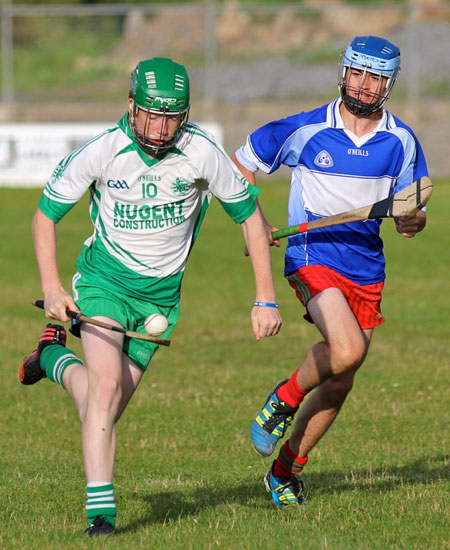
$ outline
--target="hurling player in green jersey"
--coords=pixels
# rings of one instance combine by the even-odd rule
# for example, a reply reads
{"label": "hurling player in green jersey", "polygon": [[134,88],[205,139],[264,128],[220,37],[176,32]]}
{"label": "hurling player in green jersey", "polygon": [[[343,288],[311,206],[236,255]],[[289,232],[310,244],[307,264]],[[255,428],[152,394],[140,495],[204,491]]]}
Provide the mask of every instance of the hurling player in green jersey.
{"label": "hurling player in green jersey", "polygon": [[[186,263],[211,199],[214,195],[231,218],[242,226],[253,266],[255,281],[255,297],[251,315],[253,333],[257,340],[277,334],[281,326],[273,282],[269,246],[262,217],[255,201],[258,191],[246,181],[214,138],[200,127],[189,122],[189,81],[185,67],[167,58],[153,58],[138,63],[132,74],[127,112],[117,125],[107,130],[61,161],[44,189],[33,222],[34,245],[41,278],[47,318],[68,322],[67,310],[81,311],[86,315],[130,331],[145,332],[144,324],[150,315],[157,313],[167,318],[168,327],[161,337],[169,337],[178,319],[181,283]],[[73,326],[71,330],[81,334],[85,363],[66,347],[66,330],[56,323],[46,327],[35,350],[25,358],[20,368],[19,380],[27,386],[46,377],[66,388],[81,419],[81,438],[87,486],[86,514],[88,521],[88,536],[113,534],[115,528],[116,506],[113,482],[116,446],[115,424],[121,416],[137,387],[158,345],[86,324]],[[63,288],[57,266],[56,247],[56,224],[80,199],[87,190],[90,194],[90,213],[94,229],[92,236],[84,242],[76,264],[72,293]]]}

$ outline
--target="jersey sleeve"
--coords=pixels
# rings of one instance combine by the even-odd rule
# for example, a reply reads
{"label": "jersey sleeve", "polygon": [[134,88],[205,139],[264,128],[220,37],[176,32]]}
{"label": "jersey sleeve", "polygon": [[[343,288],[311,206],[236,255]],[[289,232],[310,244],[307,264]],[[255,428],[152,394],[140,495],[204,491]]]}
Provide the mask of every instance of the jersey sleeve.
{"label": "jersey sleeve", "polygon": [[397,137],[401,140],[404,153],[403,161],[394,190],[396,192],[406,187],[420,178],[428,175],[428,170],[424,154],[421,146],[417,138],[410,128],[404,125],[403,126],[399,126]]}
{"label": "jersey sleeve", "polygon": [[244,145],[236,151],[236,156],[239,162],[246,168],[252,172],[256,172],[259,169],[266,173],[271,173],[278,169],[281,164],[291,165],[295,165],[299,158],[292,158],[293,151],[290,146],[291,142],[294,137],[296,132],[302,126],[302,115],[298,114],[284,119],[268,123],[249,135]]}
{"label": "jersey sleeve", "polygon": [[53,172],[42,193],[38,206],[41,211],[54,222],[58,223],[62,217],[68,213],[81,198],[89,187],[101,176],[101,158],[102,142],[103,133],[62,159]]}

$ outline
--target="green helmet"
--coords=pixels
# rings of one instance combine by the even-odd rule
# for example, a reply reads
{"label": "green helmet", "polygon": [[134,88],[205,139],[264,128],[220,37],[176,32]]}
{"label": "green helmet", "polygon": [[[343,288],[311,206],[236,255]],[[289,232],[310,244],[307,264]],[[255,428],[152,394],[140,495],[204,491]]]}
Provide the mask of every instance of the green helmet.
{"label": "green helmet", "polygon": [[[190,91],[188,74],[184,66],[168,58],[156,57],[139,62],[131,75],[131,90],[130,95],[133,101],[130,117],[130,125],[141,148],[152,155],[156,156],[170,149],[180,138],[185,131],[188,119],[190,103]],[[145,130],[140,130],[136,127],[135,118],[138,109],[147,113],[150,121],[150,115],[174,116],[179,115],[179,125],[174,135],[162,143],[162,136],[153,136]]]}

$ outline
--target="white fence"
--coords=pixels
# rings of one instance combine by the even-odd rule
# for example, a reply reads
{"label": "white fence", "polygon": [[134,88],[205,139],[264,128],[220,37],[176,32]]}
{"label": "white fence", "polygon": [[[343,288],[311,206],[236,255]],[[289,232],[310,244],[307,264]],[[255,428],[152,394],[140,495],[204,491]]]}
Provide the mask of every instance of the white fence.
{"label": "white fence", "polygon": [[[43,187],[60,160],[95,136],[114,124],[109,123],[97,124],[6,124],[0,125],[0,178],[1,186],[8,187]],[[199,123],[202,127],[213,134],[219,143],[223,143],[223,130],[219,125],[211,123]]]}

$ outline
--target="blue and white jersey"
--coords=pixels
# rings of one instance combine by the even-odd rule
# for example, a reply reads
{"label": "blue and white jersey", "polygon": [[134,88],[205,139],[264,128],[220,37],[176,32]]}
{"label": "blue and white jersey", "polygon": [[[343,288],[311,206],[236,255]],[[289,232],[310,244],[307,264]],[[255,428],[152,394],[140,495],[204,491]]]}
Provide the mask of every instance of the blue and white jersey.
{"label": "blue and white jersey", "polygon": [[[237,160],[252,173],[260,169],[266,173],[272,173],[283,164],[292,169],[291,186],[288,209],[288,226],[294,225],[372,204],[407,186],[419,178],[427,175],[426,162],[420,145],[412,130],[385,109],[375,130],[360,138],[346,129],[339,108],[342,100],[338,99],[315,110],[298,114],[265,125],[248,136],[246,144],[236,151]],[[371,284],[385,279],[384,267],[383,244],[379,234],[380,220],[367,220],[316,230],[288,238],[285,262],[285,276],[306,265],[321,265],[329,267],[360,284]]]}

